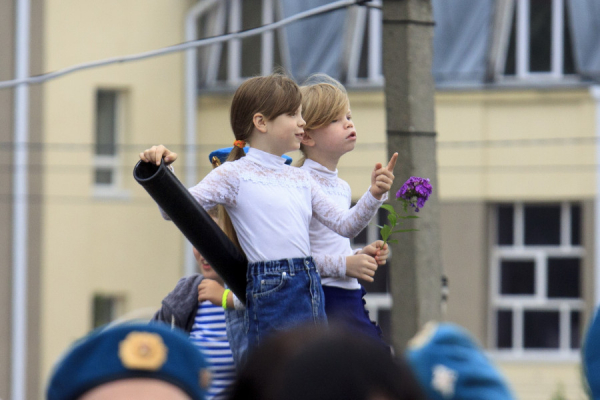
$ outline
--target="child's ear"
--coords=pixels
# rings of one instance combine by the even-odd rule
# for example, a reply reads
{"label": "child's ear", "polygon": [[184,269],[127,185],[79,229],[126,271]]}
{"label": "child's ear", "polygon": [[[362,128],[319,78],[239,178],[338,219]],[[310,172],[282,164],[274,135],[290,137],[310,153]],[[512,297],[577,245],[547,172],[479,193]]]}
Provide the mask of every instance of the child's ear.
{"label": "child's ear", "polygon": [[312,139],[312,134],[308,131],[305,130],[304,133],[301,143],[306,146],[307,146],[311,147],[315,145],[315,142],[313,138]]}
{"label": "child's ear", "polygon": [[253,123],[257,130],[258,128],[259,132],[266,133],[267,128],[266,127],[266,123],[267,121],[263,114],[259,113],[255,113],[253,117]]}

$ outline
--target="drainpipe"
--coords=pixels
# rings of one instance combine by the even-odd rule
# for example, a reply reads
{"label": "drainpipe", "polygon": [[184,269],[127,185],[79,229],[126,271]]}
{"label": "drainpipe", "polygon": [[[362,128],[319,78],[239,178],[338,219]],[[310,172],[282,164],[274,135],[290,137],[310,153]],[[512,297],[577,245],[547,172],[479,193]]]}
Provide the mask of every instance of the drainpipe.
{"label": "drainpipe", "polygon": [[594,304],[597,308],[600,304],[600,86],[592,86],[590,90],[592,96],[595,101],[595,121],[596,151],[596,193],[594,203],[594,212],[595,216],[594,223]]}
{"label": "drainpipe", "polygon": [[[28,158],[29,114],[29,92],[28,84],[23,83],[16,86],[14,93],[14,129],[13,192],[12,267],[12,314],[11,363],[11,400],[25,400],[26,384],[27,301],[27,271],[28,183],[27,168]],[[16,4],[15,47],[15,79],[23,79],[29,77],[30,5],[30,0],[18,0]]]}
{"label": "drainpipe", "polygon": [[[187,187],[193,186],[197,183],[196,170],[196,129],[197,107],[197,88],[198,84],[197,75],[197,50],[196,47],[186,50],[185,59],[185,158],[186,162],[185,183]],[[218,4],[219,0],[201,0],[192,7],[187,13],[185,21],[185,38],[186,42],[198,39],[197,24],[197,19],[212,7]],[[197,271],[196,263],[192,251],[192,246],[187,240],[184,249],[184,267],[185,275],[191,275]]]}

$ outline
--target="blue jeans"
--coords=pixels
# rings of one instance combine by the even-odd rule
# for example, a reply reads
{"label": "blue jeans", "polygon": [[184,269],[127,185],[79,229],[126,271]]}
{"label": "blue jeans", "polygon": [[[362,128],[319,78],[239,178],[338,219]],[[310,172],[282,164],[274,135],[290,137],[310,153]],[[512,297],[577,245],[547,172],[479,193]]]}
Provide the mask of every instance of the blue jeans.
{"label": "blue jeans", "polygon": [[247,329],[246,310],[225,309],[226,329],[227,335],[230,345],[236,370],[239,371],[245,362],[247,353],[248,346]]}
{"label": "blue jeans", "polygon": [[248,327],[248,346],[252,348],[258,345],[263,338],[270,333],[288,329],[296,325],[308,322],[319,324],[327,322],[324,304],[324,297],[320,277],[313,262],[312,257],[250,263],[248,267],[246,292]]}

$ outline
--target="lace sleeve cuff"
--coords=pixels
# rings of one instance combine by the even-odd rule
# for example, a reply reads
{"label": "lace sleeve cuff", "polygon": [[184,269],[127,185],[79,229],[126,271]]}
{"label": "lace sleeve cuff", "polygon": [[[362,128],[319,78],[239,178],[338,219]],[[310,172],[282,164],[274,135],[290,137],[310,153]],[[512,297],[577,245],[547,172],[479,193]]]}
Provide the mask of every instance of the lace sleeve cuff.
{"label": "lace sleeve cuff", "polygon": [[346,275],[346,256],[340,255],[335,255],[313,254],[312,256],[316,266],[321,276],[325,277],[329,277],[344,278]]}
{"label": "lace sleeve cuff", "polygon": [[379,206],[381,205],[388,200],[388,194],[389,192],[384,193],[381,199],[379,200],[374,197],[370,191],[370,186],[369,188],[363,197],[368,196],[366,197],[369,201],[370,202],[366,203],[370,205],[374,203],[378,204]]}

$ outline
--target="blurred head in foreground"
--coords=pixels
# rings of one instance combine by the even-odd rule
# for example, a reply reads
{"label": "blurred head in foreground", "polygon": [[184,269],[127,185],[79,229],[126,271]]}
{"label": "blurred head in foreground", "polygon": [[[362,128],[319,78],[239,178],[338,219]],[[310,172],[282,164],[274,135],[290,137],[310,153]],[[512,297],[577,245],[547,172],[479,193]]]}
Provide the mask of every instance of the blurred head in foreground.
{"label": "blurred head in foreground", "polygon": [[369,338],[350,334],[334,327],[329,329],[309,326],[275,334],[253,351],[235,383],[231,399],[292,400],[339,400],[417,400],[426,399],[406,362],[400,359],[395,359],[378,343]]}
{"label": "blurred head in foreground", "polygon": [[409,343],[406,355],[409,363],[426,392],[429,399],[434,400],[448,400],[452,399],[469,400],[509,400],[515,398],[501,374],[476,343],[469,333],[464,329],[454,324],[429,322]]}
{"label": "blurred head in foreground", "polygon": [[47,390],[47,399],[49,400],[160,399],[182,400],[187,399],[199,400],[204,398],[205,388],[210,384],[210,375],[207,370],[204,358],[183,333],[173,330],[162,324],[153,324],[131,323],[94,331],[74,344],[57,364],[51,376]]}
{"label": "blurred head in foreground", "polygon": [[582,363],[587,385],[586,389],[589,393],[592,399],[596,399],[600,398],[600,313],[600,309],[597,309],[596,313],[590,323],[587,331],[582,349]]}

